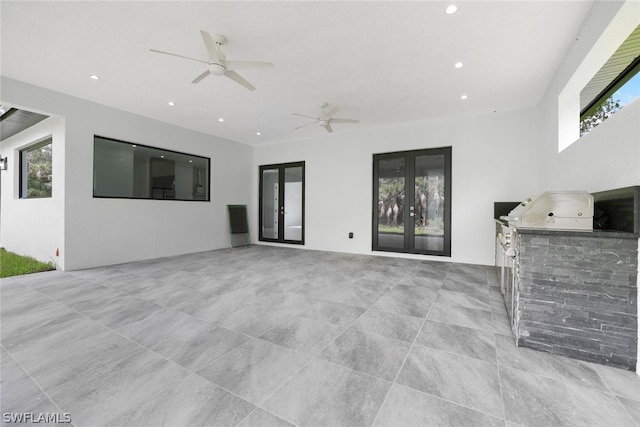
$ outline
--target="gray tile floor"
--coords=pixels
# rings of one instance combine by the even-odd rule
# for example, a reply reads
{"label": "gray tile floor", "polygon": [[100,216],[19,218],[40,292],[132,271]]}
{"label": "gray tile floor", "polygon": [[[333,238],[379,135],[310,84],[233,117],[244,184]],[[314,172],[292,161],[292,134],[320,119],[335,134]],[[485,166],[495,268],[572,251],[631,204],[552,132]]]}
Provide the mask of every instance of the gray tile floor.
{"label": "gray tile floor", "polygon": [[51,272],[3,280],[0,289],[2,313],[1,387],[2,425],[8,425],[5,414],[69,414],[75,426],[386,426],[640,426],[640,378],[634,373],[553,356],[514,347],[493,269],[480,266],[258,246],[251,246],[73,272]]}

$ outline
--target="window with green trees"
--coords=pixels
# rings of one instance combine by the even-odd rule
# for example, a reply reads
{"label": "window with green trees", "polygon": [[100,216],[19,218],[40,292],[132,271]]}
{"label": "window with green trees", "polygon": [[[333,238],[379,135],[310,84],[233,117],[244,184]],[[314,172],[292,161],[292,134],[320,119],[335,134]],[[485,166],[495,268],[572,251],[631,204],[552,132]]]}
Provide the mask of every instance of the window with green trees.
{"label": "window with green trees", "polygon": [[623,80],[622,85],[619,80],[617,85],[611,85],[615,89],[609,91],[609,93],[597,99],[589,109],[584,109],[581,115],[580,130],[581,136],[587,133],[639,96],[640,96],[640,57],[637,58],[635,66],[626,75],[627,79]]}
{"label": "window with green trees", "polygon": [[580,94],[580,136],[584,135],[599,125],[628,104],[640,97],[640,26],[638,26],[629,36],[582,90]]}
{"label": "window with green trees", "polygon": [[20,151],[20,198],[46,198],[52,196],[52,139],[47,139]]}

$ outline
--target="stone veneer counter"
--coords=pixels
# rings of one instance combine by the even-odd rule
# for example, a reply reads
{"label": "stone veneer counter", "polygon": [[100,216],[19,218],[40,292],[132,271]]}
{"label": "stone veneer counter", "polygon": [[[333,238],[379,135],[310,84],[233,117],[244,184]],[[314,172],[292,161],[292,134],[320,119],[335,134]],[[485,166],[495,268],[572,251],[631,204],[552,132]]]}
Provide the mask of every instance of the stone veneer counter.
{"label": "stone veneer counter", "polygon": [[584,237],[613,239],[633,239],[638,240],[640,236],[639,234],[627,232],[611,230],[599,230],[587,231],[567,230],[545,229],[523,228],[516,228],[519,234],[527,234],[546,235],[572,237]]}
{"label": "stone veneer counter", "polygon": [[572,231],[522,228],[516,230],[514,246],[516,252],[514,282],[515,305],[512,326],[518,345],[588,361],[635,370],[637,361],[638,331],[638,234],[612,231]]}

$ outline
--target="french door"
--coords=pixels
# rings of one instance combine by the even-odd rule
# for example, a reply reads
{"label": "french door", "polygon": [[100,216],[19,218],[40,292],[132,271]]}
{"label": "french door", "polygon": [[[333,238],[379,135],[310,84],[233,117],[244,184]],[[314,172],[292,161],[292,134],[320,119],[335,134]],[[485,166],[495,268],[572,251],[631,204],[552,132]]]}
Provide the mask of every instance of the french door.
{"label": "french door", "polygon": [[372,249],[376,251],[384,251],[447,256],[451,256],[451,147],[378,154],[373,155],[373,212]]}
{"label": "french door", "polygon": [[259,190],[259,240],[264,241],[297,244],[304,244],[304,188],[305,162],[290,163],[259,166],[260,175]]}

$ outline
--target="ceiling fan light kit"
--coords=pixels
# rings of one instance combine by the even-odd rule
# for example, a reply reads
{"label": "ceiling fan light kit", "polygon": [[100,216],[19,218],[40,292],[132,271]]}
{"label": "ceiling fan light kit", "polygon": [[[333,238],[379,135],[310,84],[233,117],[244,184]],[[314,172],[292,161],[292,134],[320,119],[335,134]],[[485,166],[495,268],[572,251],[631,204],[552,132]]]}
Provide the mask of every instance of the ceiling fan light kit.
{"label": "ceiling fan light kit", "polygon": [[226,69],[223,65],[219,64],[210,64],[209,67],[209,72],[214,75],[220,76],[225,74],[226,70]]}
{"label": "ceiling fan light kit", "polygon": [[233,70],[237,69],[248,69],[269,68],[273,67],[273,63],[252,61],[227,61],[225,55],[219,48],[225,44],[227,40],[225,36],[217,34],[212,36],[208,32],[201,30],[200,32],[210,59],[206,61],[177,54],[154,49],[150,49],[153,53],[158,53],[207,64],[207,69],[196,77],[191,83],[197,84],[209,75],[222,76],[227,77],[251,91],[253,91],[257,88]]}

